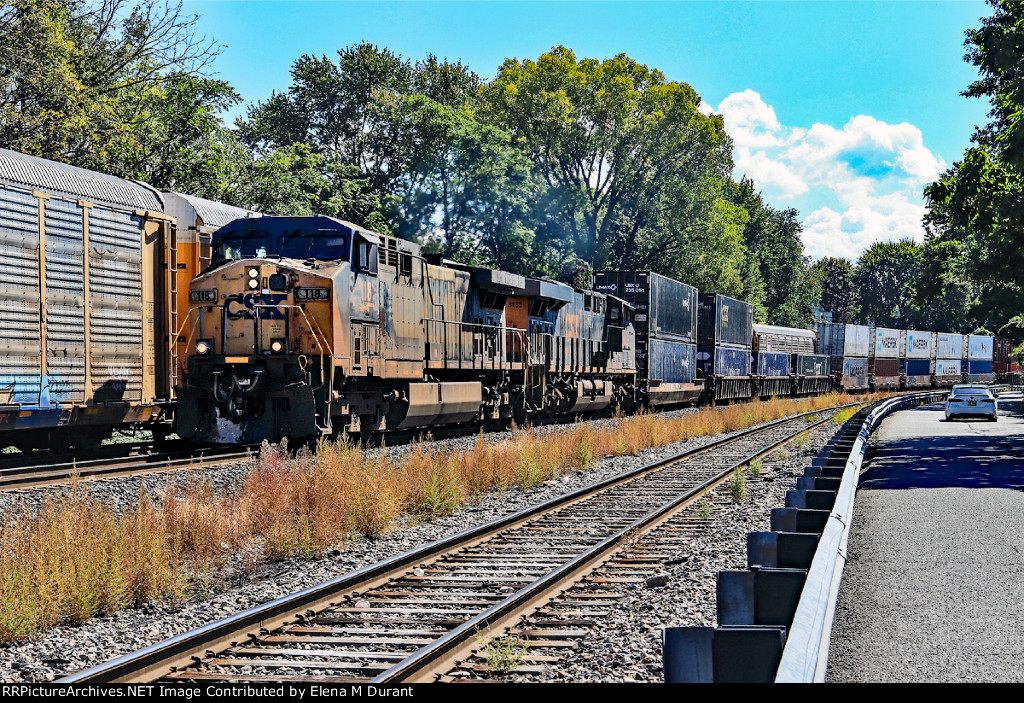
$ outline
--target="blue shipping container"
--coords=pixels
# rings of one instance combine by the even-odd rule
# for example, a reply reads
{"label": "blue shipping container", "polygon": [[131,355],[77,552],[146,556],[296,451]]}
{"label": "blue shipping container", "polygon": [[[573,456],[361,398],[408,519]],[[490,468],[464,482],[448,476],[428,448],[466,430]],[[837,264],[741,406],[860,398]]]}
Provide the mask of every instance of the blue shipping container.
{"label": "blue shipping container", "polygon": [[690,383],[694,380],[696,369],[696,348],[694,344],[656,339],[651,339],[649,344],[648,357],[648,378],[653,381],[658,380],[664,383]]}
{"label": "blue shipping container", "polygon": [[901,362],[901,369],[906,376],[925,376],[930,375],[930,370],[931,362],[927,359],[907,359]]}
{"label": "blue shipping container", "polygon": [[749,375],[751,360],[750,350],[721,347],[698,347],[697,354],[697,367],[700,374],[705,377],[715,375],[721,376],[744,377]]}
{"label": "blue shipping container", "polygon": [[993,364],[991,360],[968,360],[968,374],[989,374],[993,373]]}
{"label": "blue shipping container", "polygon": [[790,363],[789,354],[782,352],[759,352],[757,356],[755,373],[765,376],[788,376]]}

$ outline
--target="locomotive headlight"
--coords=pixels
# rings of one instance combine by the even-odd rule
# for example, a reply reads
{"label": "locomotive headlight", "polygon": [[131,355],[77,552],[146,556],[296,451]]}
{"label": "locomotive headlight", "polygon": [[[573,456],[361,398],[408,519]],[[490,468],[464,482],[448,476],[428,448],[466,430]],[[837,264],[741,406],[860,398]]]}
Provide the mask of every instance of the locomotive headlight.
{"label": "locomotive headlight", "polygon": [[272,339],[270,347],[273,353],[282,353],[284,349],[285,345],[283,339]]}
{"label": "locomotive headlight", "polygon": [[212,343],[208,340],[198,340],[195,346],[195,350],[198,355],[205,355],[209,353],[212,349]]}
{"label": "locomotive headlight", "polygon": [[248,275],[250,279],[259,279],[260,272],[258,268],[248,268]]}
{"label": "locomotive headlight", "polygon": [[258,279],[254,278],[250,278],[247,283],[249,288],[254,290],[259,287],[259,283]]}

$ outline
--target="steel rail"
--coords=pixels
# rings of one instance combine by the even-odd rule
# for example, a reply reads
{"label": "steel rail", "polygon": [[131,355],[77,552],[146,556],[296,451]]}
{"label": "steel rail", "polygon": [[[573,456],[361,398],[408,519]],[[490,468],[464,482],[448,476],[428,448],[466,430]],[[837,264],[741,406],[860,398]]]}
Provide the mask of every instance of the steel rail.
{"label": "steel rail", "polygon": [[252,458],[252,450],[206,454],[199,452],[153,454],[69,462],[49,465],[24,466],[0,470],[0,492],[18,489],[43,487],[66,482],[75,479],[92,479],[120,477],[191,468],[205,468]]}
{"label": "steel rail", "polygon": [[[532,506],[325,582],[252,608],[62,679],[63,683],[141,682],[159,678],[183,666],[199,661],[196,653],[215,651],[256,636],[262,631],[272,631],[289,621],[334,605],[341,596],[381,585],[419,563],[431,560],[457,549],[475,545],[500,532],[522,524],[543,513],[562,508],[671,465],[807,416],[830,413],[865,404],[857,402],[796,414],[764,424],[648,464]],[[400,669],[410,675],[441,654],[452,651],[453,638],[444,637],[429,647],[431,654],[413,653],[417,663],[402,664]],[[583,569],[593,560],[581,554],[555,570],[561,576]],[[531,585],[494,606],[507,613],[513,599],[521,593],[520,599],[539,597],[539,587]],[[617,543],[622,537],[611,537],[598,544],[604,549]],[[728,473],[753,459],[749,457],[723,473]],[[776,444],[753,455],[759,456],[781,444]],[[464,634],[473,630],[460,626],[458,631]],[[667,503],[655,513],[670,509]],[[796,435],[812,425],[804,425]],[[705,487],[703,483],[696,489],[698,493]]]}
{"label": "steel rail", "polygon": [[737,461],[711,478],[668,501],[532,583],[463,624],[385,672],[372,679],[370,683],[427,683],[444,673],[465,656],[467,647],[474,647],[477,633],[486,629],[503,628],[550,600],[576,582],[587,572],[592,571],[616,551],[623,541],[652,530],[708,490],[725,481],[738,469],[788,443],[807,430],[828,422],[832,418],[825,418],[814,423],[801,427],[794,433]]}

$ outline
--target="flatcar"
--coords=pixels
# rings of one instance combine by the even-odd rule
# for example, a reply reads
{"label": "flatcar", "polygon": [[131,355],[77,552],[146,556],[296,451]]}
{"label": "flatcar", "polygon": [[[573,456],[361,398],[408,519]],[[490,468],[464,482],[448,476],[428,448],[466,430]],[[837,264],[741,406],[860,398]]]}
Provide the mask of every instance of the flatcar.
{"label": "flatcar", "polygon": [[0,249],[5,259],[0,271],[0,324],[6,333],[0,343],[0,445],[26,449],[94,445],[119,428],[149,427],[159,433],[169,431],[174,388],[180,372],[176,340],[177,314],[191,278],[203,264],[198,240],[229,220],[255,213],[180,194],[159,192],[147,185],[0,149]]}

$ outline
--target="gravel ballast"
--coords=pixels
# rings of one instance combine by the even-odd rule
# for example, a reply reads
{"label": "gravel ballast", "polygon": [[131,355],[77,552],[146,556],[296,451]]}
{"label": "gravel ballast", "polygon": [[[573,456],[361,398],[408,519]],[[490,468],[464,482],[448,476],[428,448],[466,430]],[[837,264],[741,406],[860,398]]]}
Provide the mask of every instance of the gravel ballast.
{"label": "gravel ballast", "polygon": [[[563,657],[557,664],[547,665],[540,675],[505,675],[501,680],[516,682],[601,683],[662,682],[662,631],[665,627],[716,626],[716,574],[722,570],[745,570],[747,565],[746,538],[748,532],[769,530],[770,509],[784,506],[786,491],[794,488],[796,477],[803,475],[803,469],[839,429],[837,425],[827,423],[809,432],[810,442],[801,448],[787,447],[788,458],[780,459],[777,454],[765,458],[761,477],[746,477],[747,498],[738,503],[731,498],[728,482],[722,484],[712,492],[714,507],[711,518],[704,529],[693,535],[691,543],[678,545],[673,556],[651,573],[655,578],[628,588],[625,597],[618,601],[607,616],[596,618],[597,623],[579,643],[578,649]],[[686,514],[694,515],[700,507],[689,507]]]}
{"label": "gravel ballast", "polygon": [[[574,473],[532,489],[493,493],[451,515],[428,524],[410,524],[375,538],[360,538],[320,559],[294,559],[243,569],[228,568],[213,584],[197,590],[182,606],[152,605],[93,620],[81,626],[58,626],[42,638],[0,648],[0,678],[4,681],[49,681],[134,651],[262,603],[327,580],[573,490],[686,450],[707,444],[719,437],[702,437],[633,455],[604,458],[590,472]],[[720,569],[744,566],[746,532],[767,527],[769,508],[782,505],[784,493],[807,459],[838,427],[829,424],[811,432],[811,443],[784,462],[767,463],[762,479],[749,479],[750,497],[743,503],[731,506],[718,499],[714,523],[690,561],[666,570],[670,578],[668,585],[639,591],[623,601],[621,617],[587,639],[579,655],[544,680],[583,681],[660,680],[660,627],[664,624],[712,624],[714,616],[714,574]],[[83,484],[98,497],[123,506],[136,504],[142,486],[158,493],[166,480],[162,477],[107,479]],[[204,472],[216,485],[241,479],[246,469],[244,464]],[[21,499],[37,503],[56,488],[21,491]],[[476,436],[437,440],[455,448],[472,446]],[[12,507],[11,496],[2,496],[0,511]],[[510,433],[488,433],[487,440],[498,441]],[[398,446],[384,449],[390,453],[405,451]],[[559,426],[547,426],[544,431],[558,431]]]}

